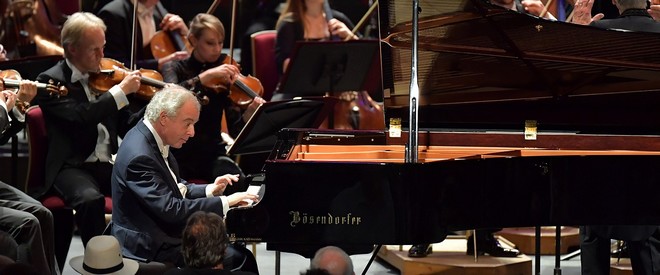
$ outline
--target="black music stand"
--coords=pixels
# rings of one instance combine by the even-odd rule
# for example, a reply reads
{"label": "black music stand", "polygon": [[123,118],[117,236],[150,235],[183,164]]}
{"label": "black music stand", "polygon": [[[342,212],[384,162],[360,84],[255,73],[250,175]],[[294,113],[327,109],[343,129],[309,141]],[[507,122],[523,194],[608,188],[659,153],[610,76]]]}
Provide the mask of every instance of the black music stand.
{"label": "black music stand", "polygon": [[279,93],[285,94],[290,97],[299,96],[321,96],[327,93],[349,91],[362,91],[370,69],[378,56],[379,44],[378,40],[359,40],[344,42],[339,41],[317,42],[297,42],[285,74],[280,85]]}
{"label": "black music stand", "polygon": [[332,108],[333,109],[337,99],[326,97],[315,97],[295,100],[267,102],[261,105],[255,112],[227,151],[227,155],[234,155],[270,152],[277,141],[277,133],[284,128],[318,128]]}

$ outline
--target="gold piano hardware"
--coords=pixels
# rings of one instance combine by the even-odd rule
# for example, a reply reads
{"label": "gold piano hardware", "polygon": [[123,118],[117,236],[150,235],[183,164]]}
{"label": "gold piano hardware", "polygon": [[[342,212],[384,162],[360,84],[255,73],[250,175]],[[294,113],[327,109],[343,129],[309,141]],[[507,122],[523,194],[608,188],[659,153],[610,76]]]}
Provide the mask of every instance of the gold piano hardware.
{"label": "gold piano hardware", "polygon": [[238,240],[246,242],[259,242],[263,240],[260,238],[247,238],[243,237],[237,238],[235,233],[231,233],[229,236],[230,242],[236,241]]}
{"label": "gold piano hardware", "polygon": [[291,216],[291,221],[290,226],[295,228],[297,224],[310,225],[352,225],[357,226],[362,223],[362,217],[358,216],[353,216],[350,212],[342,216],[336,216],[329,213],[326,215],[315,216],[304,213],[301,214],[299,211],[288,211]]}
{"label": "gold piano hardware", "polygon": [[[419,146],[419,162],[447,161],[465,159],[478,159],[512,157],[551,156],[582,156],[605,155],[660,155],[660,151],[614,150],[567,149],[530,148],[512,147],[481,147],[459,146]],[[342,145],[297,145],[293,147],[288,160],[298,161],[353,162],[396,163],[402,163],[405,152],[405,145],[354,145],[349,147]]]}
{"label": "gold piano hardware", "polygon": [[525,140],[536,140],[537,138],[537,121],[535,120],[526,120],[525,123],[524,134]]}
{"label": "gold piano hardware", "polygon": [[401,123],[401,118],[390,118],[389,129],[389,136],[394,138],[394,137],[398,138],[401,137],[401,130],[402,132]]}

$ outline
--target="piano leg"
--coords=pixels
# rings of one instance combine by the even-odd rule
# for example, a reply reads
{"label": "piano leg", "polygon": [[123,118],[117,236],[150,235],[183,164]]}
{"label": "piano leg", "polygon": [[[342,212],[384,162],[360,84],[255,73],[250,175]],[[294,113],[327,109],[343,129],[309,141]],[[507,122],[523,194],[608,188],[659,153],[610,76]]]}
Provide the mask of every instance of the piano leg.
{"label": "piano leg", "polygon": [[535,230],[535,271],[534,271],[536,275],[540,275],[541,265],[540,267],[541,255],[540,251],[541,243],[541,227],[536,225]]}
{"label": "piano leg", "polygon": [[561,226],[556,226],[555,239],[555,262],[554,275],[561,275],[560,259],[561,249]]}
{"label": "piano leg", "polygon": [[366,275],[369,268],[372,263],[380,250],[382,246],[380,244],[376,246],[364,270],[363,269],[362,275]]}
{"label": "piano leg", "polygon": [[281,262],[281,256],[280,251],[276,251],[275,254],[275,275],[280,275],[280,270],[281,270],[280,266]]}

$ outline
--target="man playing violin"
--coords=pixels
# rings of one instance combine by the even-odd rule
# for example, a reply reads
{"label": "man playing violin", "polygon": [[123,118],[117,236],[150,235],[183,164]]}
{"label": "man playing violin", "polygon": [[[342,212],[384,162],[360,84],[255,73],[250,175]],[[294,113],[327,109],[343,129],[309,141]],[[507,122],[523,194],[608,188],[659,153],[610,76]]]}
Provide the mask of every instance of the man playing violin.
{"label": "man playing violin", "polygon": [[[0,181],[0,230],[9,233],[19,246],[17,261],[33,266],[39,274],[59,274],[60,270],[55,259],[53,220],[52,213],[39,202],[11,185]],[[17,93],[6,89],[0,80],[0,144],[4,144],[24,127],[24,110],[16,106],[17,101],[30,102],[35,96],[37,92],[36,83],[26,80],[22,80]]]}
{"label": "man playing violin", "polygon": [[[175,156],[179,160],[181,174],[184,179],[200,179],[211,182],[219,175],[230,174],[238,174],[240,178],[244,178],[242,172],[234,162],[226,156],[225,146],[221,139],[221,131],[220,127],[224,110],[230,136],[237,136],[240,131],[259,105],[265,102],[261,97],[255,97],[244,112],[234,105],[228,96],[228,88],[235,82],[240,75],[240,70],[236,65],[224,64],[223,61],[230,61],[226,54],[221,54],[225,33],[223,25],[215,16],[207,14],[197,14],[191,22],[189,39],[194,48],[190,57],[186,59],[169,63],[163,68],[163,77],[166,82],[177,83],[185,88],[200,92],[209,98],[209,104],[202,106],[199,122],[195,126],[195,136],[189,139],[186,146],[174,151]],[[235,186],[230,186],[226,192],[242,191],[243,187]]]}
{"label": "man playing violin", "polygon": [[131,64],[130,60],[132,47],[133,20],[134,4],[137,1],[137,9],[138,17],[136,30],[135,53],[135,63],[138,68],[142,68],[160,70],[164,64],[170,61],[179,60],[189,57],[188,51],[178,51],[159,59],[154,58],[149,46],[151,41],[157,30],[176,32],[184,36],[188,34],[188,29],[182,18],[177,15],[171,14],[167,12],[158,0],[113,0],[105,6],[99,11],[98,16],[104,21],[107,26],[107,44],[105,50],[105,56],[121,61],[125,64]]}
{"label": "man playing violin", "polygon": [[77,12],[69,17],[62,28],[61,39],[65,59],[39,75],[37,81],[47,83],[51,80],[57,83],[63,83],[68,90],[68,96],[53,97],[45,92],[39,91],[35,101],[42,109],[48,134],[48,147],[45,172],[45,190],[34,190],[36,198],[49,192],[61,196],[66,204],[76,210],[75,220],[84,246],[93,237],[102,233],[105,227],[104,210],[105,201],[104,194],[110,194],[110,177],[112,166],[109,162],[111,154],[117,152],[119,138],[129,130],[128,120],[131,114],[126,107],[128,104],[127,95],[133,93],[139,88],[141,76],[138,70],[128,73],[122,81],[105,92],[98,94],[89,88],[88,75],[98,71],[103,54],[106,27],[102,20],[90,13]]}

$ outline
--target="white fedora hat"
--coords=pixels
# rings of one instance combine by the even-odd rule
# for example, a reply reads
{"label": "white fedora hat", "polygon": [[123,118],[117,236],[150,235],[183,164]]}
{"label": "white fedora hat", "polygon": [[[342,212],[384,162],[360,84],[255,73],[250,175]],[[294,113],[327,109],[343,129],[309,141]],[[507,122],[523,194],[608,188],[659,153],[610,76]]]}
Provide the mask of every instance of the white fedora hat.
{"label": "white fedora hat", "polygon": [[119,244],[115,236],[101,235],[91,238],[87,244],[84,255],[75,257],[70,260],[71,267],[79,273],[85,275],[108,274],[135,274],[139,266],[136,261],[129,259],[123,259]]}

